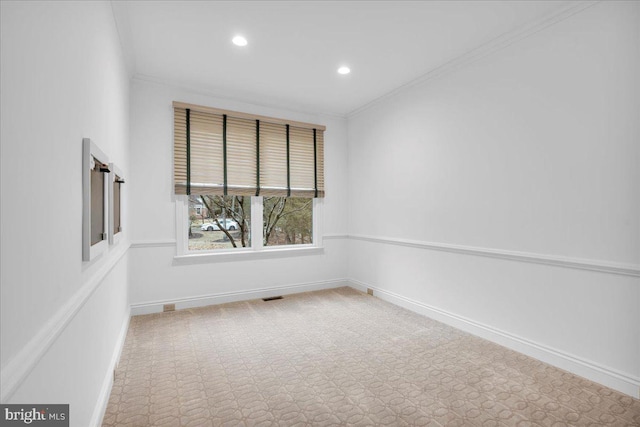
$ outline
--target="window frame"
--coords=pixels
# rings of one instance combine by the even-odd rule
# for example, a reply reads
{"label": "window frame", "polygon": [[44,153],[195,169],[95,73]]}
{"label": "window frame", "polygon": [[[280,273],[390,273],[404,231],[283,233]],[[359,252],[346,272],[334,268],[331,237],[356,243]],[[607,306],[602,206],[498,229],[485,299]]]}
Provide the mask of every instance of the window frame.
{"label": "window frame", "polygon": [[[251,218],[250,222],[251,246],[243,248],[215,249],[211,250],[190,250],[188,242],[189,208],[188,195],[175,195],[176,219],[176,260],[231,260],[245,258],[263,258],[293,255],[311,254],[323,252],[322,237],[323,198],[312,198],[312,238],[313,244],[297,244],[270,246],[263,246],[263,196],[251,196]],[[258,221],[253,220],[258,217]],[[255,236],[260,236],[256,240]]]}
{"label": "window frame", "polygon": [[120,187],[119,195],[120,199],[118,205],[120,209],[119,215],[120,219],[120,231],[115,231],[115,194],[114,187],[117,183],[115,178],[119,178],[124,184],[124,179],[122,171],[112,163],[109,164],[110,171],[108,175],[108,183],[109,213],[110,211],[109,220],[109,244],[114,245],[119,243],[122,237],[123,228],[122,223],[123,216],[122,215],[122,187]]}
{"label": "window frame", "polygon": [[82,260],[86,262],[93,260],[106,251],[108,244],[108,225],[110,220],[109,209],[110,205],[108,195],[109,172],[101,172],[105,174],[103,182],[103,225],[102,240],[92,245],[91,243],[92,221],[91,167],[92,157],[104,165],[109,165],[109,160],[105,153],[89,138],[83,138],[83,149],[82,172],[83,194],[82,237]]}

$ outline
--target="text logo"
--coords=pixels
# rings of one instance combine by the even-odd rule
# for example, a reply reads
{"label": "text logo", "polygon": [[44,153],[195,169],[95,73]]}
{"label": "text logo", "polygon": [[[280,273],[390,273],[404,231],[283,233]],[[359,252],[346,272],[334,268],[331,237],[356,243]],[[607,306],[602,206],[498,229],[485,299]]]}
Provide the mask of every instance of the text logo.
{"label": "text logo", "polygon": [[69,404],[52,404],[48,405],[32,404],[2,404],[0,407],[0,426],[24,426],[53,427],[69,427]]}

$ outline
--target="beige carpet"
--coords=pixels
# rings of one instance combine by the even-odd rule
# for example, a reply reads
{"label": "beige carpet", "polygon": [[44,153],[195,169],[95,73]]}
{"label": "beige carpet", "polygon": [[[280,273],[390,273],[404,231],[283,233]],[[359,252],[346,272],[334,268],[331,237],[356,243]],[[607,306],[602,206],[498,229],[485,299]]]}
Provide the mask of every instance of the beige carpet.
{"label": "beige carpet", "polygon": [[531,426],[588,426],[593,425],[640,426],[640,401],[634,399],[512,351],[348,288],[286,296],[281,300],[266,302],[258,300],[167,313],[133,317],[102,426],[294,426],[364,425]]}

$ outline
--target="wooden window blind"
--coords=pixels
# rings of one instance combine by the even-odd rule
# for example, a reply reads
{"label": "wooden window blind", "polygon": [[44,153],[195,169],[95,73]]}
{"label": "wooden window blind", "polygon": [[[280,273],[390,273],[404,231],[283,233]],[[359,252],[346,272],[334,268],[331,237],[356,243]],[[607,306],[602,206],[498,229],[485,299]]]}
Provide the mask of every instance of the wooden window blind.
{"label": "wooden window blind", "polygon": [[280,191],[287,188],[287,159],[286,136],[286,127],[282,125],[269,123],[261,123],[260,128],[260,155],[261,163],[269,166],[260,168],[260,181],[261,185],[260,194],[266,196],[274,196],[281,195]]}
{"label": "wooden window blind", "polygon": [[175,194],[267,196],[324,197],[324,126],[310,124],[174,102],[174,174]]}
{"label": "wooden window blind", "polygon": [[256,168],[257,152],[256,136],[257,134],[255,120],[243,119],[231,117],[227,116],[227,193],[234,195],[245,195],[250,196],[256,194],[257,182]]}

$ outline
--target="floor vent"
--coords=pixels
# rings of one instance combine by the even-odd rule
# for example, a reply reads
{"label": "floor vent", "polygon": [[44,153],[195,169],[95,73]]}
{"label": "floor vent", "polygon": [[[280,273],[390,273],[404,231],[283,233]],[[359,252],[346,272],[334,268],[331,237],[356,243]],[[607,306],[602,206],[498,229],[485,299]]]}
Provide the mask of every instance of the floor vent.
{"label": "floor vent", "polygon": [[276,296],[272,297],[264,298],[261,300],[266,301],[270,301],[283,299],[283,297],[281,296]]}

